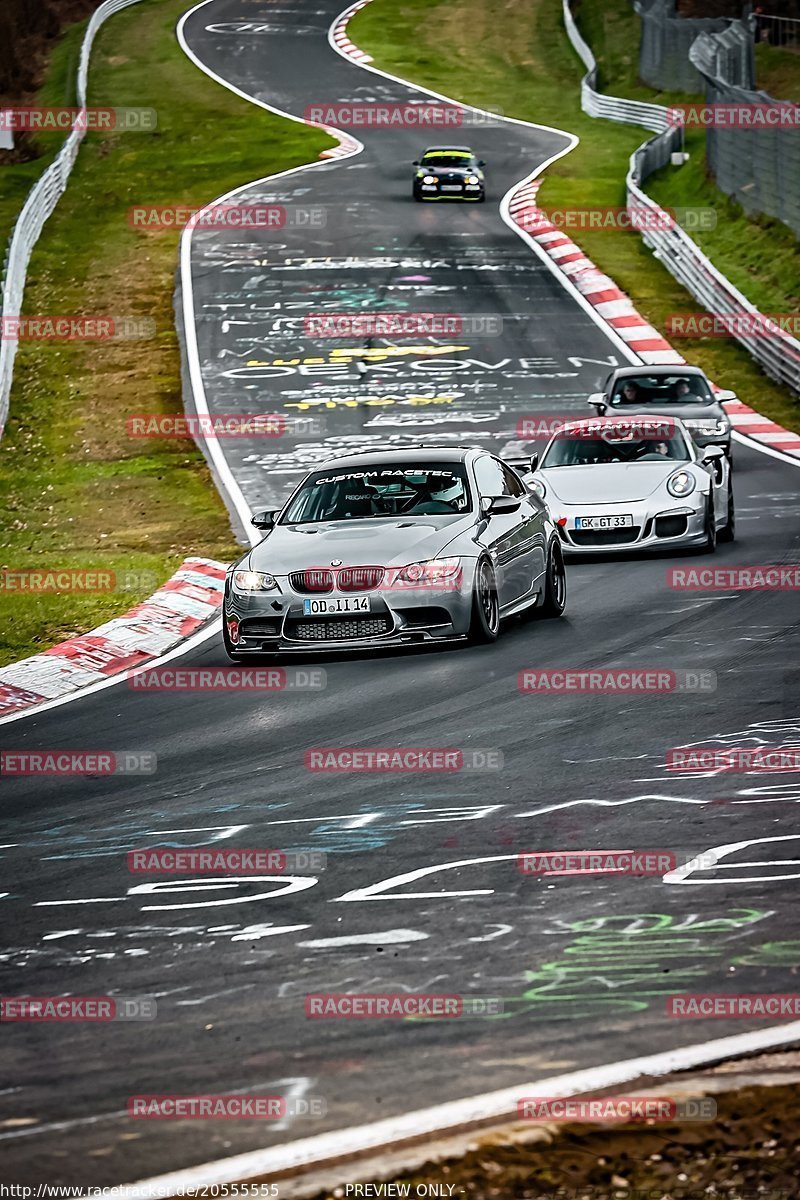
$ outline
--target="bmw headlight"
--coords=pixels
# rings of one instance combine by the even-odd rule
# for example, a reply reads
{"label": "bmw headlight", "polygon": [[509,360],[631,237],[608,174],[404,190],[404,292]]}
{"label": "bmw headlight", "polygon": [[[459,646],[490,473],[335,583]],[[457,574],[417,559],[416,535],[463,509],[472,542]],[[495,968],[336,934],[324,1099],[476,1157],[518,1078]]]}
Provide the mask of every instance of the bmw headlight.
{"label": "bmw headlight", "polygon": [[696,481],[693,475],[689,472],[685,470],[678,470],[669,479],[666,486],[669,493],[676,498],[682,498],[687,496],[695,490],[696,486]]}
{"label": "bmw headlight", "polygon": [[460,588],[462,580],[461,559],[454,557],[413,563],[398,569],[390,580],[390,586],[430,587],[447,589]]}
{"label": "bmw headlight", "polygon": [[272,590],[277,587],[277,581],[272,575],[260,572],[243,570],[238,570],[233,572],[232,578],[234,590],[241,593],[249,593]]}
{"label": "bmw headlight", "polygon": [[478,176],[470,175],[466,177],[466,183],[470,185],[477,185],[479,182]]}
{"label": "bmw headlight", "polygon": [[543,481],[539,479],[532,479],[528,481],[528,487],[531,492],[539,497],[539,498],[544,499],[546,495],[546,487]]}
{"label": "bmw headlight", "polygon": [[425,175],[423,179],[423,183],[427,185],[434,184],[437,182],[437,177],[430,175]]}
{"label": "bmw headlight", "polygon": [[727,427],[727,423],[716,419],[689,419],[684,422],[687,428],[694,431],[707,434],[714,433],[722,433],[726,431]]}

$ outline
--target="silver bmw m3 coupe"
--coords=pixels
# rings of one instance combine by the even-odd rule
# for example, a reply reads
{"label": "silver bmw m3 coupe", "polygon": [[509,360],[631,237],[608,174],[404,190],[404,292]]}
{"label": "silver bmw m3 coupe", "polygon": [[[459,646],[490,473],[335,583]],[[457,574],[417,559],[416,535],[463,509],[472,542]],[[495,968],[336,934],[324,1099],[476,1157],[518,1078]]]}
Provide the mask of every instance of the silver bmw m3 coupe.
{"label": "silver bmw m3 coupe", "polygon": [[281,511],[257,513],[252,523],[266,534],[262,542],[230,567],[227,575],[223,609],[223,633],[227,654],[235,659],[263,653],[324,651],[464,640],[489,643],[497,638],[502,618],[535,609],[545,616],[561,616],[566,602],[566,580],[560,539],[546,505],[526,488],[515,469],[481,448],[412,448],[393,451],[361,453],[323,463],[304,478]]}

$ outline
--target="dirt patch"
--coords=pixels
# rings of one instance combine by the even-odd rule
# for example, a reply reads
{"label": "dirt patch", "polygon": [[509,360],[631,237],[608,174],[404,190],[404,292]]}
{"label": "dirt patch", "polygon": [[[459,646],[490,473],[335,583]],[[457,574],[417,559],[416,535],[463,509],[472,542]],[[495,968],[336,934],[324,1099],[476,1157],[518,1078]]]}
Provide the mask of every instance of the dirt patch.
{"label": "dirt patch", "polygon": [[[718,1110],[714,1120],[661,1122],[621,1125],[514,1125],[494,1134],[476,1135],[474,1148],[460,1158],[446,1158],[373,1186],[373,1190],[351,1183],[317,1194],[313,1200],[359,1200],[363,1197],[468,1197],[473,1200],[724,1200],[791,1200],[798,1195],[797,1181],[800,1173],[800,1090],[797,1086],[798,1053],[785,1052],[718,1066],[697,1082],[707,1085],[694,1093],[713,1097]],[[681,1075],[675,1077],[676,1096],[686,1089]],[[652,1088],[637,1088],[629,1094],[651,1094]],[[786,1079],[786,1083],[762,1084],[764,1079]]]}

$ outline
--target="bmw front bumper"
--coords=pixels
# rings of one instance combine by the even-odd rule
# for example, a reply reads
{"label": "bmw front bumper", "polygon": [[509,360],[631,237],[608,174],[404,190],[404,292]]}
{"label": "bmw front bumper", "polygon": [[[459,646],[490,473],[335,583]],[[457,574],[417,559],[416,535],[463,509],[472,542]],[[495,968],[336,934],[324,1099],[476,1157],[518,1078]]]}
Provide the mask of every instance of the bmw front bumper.
{"label": "bmw front bumper", "polygon": [[712,446],[717,446],[721,449],[728,455],[730,451],[731,443],[731,432],[730,428],[725,433],[718,433],[710,431],[701,431],[692,429],[690,425],[686,425],[695,444],[702,449]]}
{"label": "bmw front bumper", "polygon": [[[452,589],[425,587],[379,588],[365,592],[348,593],[336,592],[319,595],[303,594],[293,590],[285,576],[277,577],[278,589],[244,594],[234,591],[228,578],[223,605],[223,616],[231,649],[237,655],[272,653],[312,653],[453,641],[465,638],[469,630],[472,611],[472,572],[465,563],[462,581]],[[318,599],[333,600],[358,599],[364,597],[370,600],[369,611],[318,615],[304,613],[304,601]]]}
{"label": "bmw front bumper", "polygon": [[418,194],[422,200],[462,200],[471,201],[482,200],[485,188],[481,185],[463,185],[457,190],[443,190],[443,186],[438,184],[430,185],[420,184],[417,189]]}

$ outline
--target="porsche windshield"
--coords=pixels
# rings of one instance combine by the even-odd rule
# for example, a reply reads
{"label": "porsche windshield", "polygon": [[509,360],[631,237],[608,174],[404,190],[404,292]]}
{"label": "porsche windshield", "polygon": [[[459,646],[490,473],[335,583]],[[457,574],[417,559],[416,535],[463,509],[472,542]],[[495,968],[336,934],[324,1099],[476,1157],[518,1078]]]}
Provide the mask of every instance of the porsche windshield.
{"label": "porsche windshield", "polygon": [[452,515],[466,512],[471,507],[464,463],[396,464],[338,471],[332,470],[314,475],[302,486],[290,503],[280,524],[295,524],[416,515]]}
{"label": "porsche windshield", "polygon": [[560,436],[553,441],[541,465],[544,468],[595,465],[632,464],[645,462],[674,461],[689,462],[689,451],[683,438],[676,430],[672,436],[612,440],[606,437]]}

